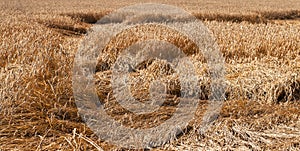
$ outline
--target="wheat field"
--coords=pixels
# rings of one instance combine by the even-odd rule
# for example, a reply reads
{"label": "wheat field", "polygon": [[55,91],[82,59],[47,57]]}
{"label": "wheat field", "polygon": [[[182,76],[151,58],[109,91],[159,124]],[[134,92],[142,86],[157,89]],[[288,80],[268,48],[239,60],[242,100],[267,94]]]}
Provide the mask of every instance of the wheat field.
{"label": "wheat field", "polygon": [[[187,47],[186,51],[190,53],[190,58],[197,69],[196,73],[204,79],[196,84],[203,90],[194,117],[180,135],[173,141],[152,149],[155,150],[300,150],[300,1],[290,0],[284,2],[277,0],[271,1],[261,0],[245,1],[231,0],[209,1],[196,0],[186,1],[181,0],[129,1],[97,1],[93,0],[83,1],[49,1],[45,0],[37,1],[29,0],[19,1],[15,0],[9,1],[0,0],[0,103],[0,150],[97,150],[101,147],[105,150],[129,150],[102,140],[85,124],[79,114],[74,99],[72,87],[72,71],[75,55],[78,50],[78,46],[93,25],[102,17],[115,10],[125,6],[147,2],[169,4],[182,8],[202,21],[214,35],[225,60],[225,67],[226,99],[218,115],[206,133],[199,133],[204,109],[206,109],[210,82],[208,78],[207,64],[203,59],[201,54],[195,52],[192,47]],[[99,62],[105,63],[109,67],[98,69],[95,75],[98,97],[103,98],[107,113],[124,124],[134,127],[146,127],[155,125],[169,117],[174,110],[172,105],[162,107],[154,116],[135,116],[121,109],[115,99],[107,95],[112,91],[110,79],[112,75],[110,68],[116,53],[110,49],[118,40],[107,47],[106,53]],[[170,89],[167,98],[172,103],[179,97],[178,78],[171,76],[168,67],[163,60],[155,60],[137,72],[130,73],[131,77],[143,79],[140,84],[133,85],[132,93],[139,99],[146,99],[143,87],[149,87],[149,83],[153,78],[158,76],[163,77]],[[188,45],[183,39],[170,39],[176,45]],[[129,37],[125,35],[122,47],[127,46],[134,37]],[[123,117],[124,113],[137,122],[133,124],[128,121],[128,117]],[[158,121],[148,125],[142,124],[152,120]]]}

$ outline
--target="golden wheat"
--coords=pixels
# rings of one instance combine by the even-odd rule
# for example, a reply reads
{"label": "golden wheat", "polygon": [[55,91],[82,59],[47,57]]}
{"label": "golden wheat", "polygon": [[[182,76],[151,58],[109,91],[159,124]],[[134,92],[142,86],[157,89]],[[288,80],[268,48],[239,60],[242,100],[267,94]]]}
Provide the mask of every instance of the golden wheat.
{"label": "golden wheat", "polygon": [[[255,0],[251,2],[232,0],[230,4],[226,0],[211,3],[193,0],[188,2],[176,0],[164,2],[182,7],[191,12],[200,19],[204,20],[204,24],[213,32],[222,53],[226,60],[226,101],[219,116],[207,133],[201,134],[197,133],[207,102],[200,102],[195,119],[189,124],[191,131],[188,127],[185,134],[176,141],[159,148],[164,150],[223,149],[244,149],[261,150],[265,149],[284,150],[295,150],[299,148],[300,128],[299,116],[300,84],[300,28],[299,15],[300,5],[299,1],[291,0],[287,2],[277,1],[268,2]],[[77,113],[72,90],[72,67],[74,56],[82,39],[93,23],[112,10],[131,4],[136,4],[137,1],[124,2],[98,1],[75,1],[71,3],[67,1],[55,2],[43,0],[36,2],[4,1],[0,2],[0,94],[0,149],[7,150],[17,149],[24,150],[70,150],[87,150],[96,149],[100,146],[106,150],[119,148],[98,139],[95,135],[83,122]],[[138,98],[145,99],[148,93],[142,90],[141,86],[149,87],[149,82],[160,74],[167,83],[169,104],[176,103],[173,99],[179,97],[180,90],[178,78],[157,70],[168,71],[162,60],[157,60],[143,68],[137,73],[131,73],[131,77],[139,77],[144,85],[133,85],[133,93]],[[111,90],[110,85],[111,72],[110,67],[117,54],[113,53],[102,57],[108,67],[100,70],[95,74],[98,96],[105,99]],[[200,54],[196,54],[192,46],[186,49],[192,53],[190,57],[197,69],[197,74],[203,78],[198,84],[203,91],[201,99],[208,99],[210,82],[207,65]],[[109,98],[105,101],[111,101],[111,115],[117,119],[125,121],[119,114],[125,114],[121,111],[114,112],[120,108],[113,103],[115,98]],[[179,46],[186,45],[180,38],[170,40]],[[138,122],[133,126],[142,127],[143,117],[134,117]],[[166,107],[162,112],[172,112],[173,108]],[[156,117],[163,119],[167,117]]]}

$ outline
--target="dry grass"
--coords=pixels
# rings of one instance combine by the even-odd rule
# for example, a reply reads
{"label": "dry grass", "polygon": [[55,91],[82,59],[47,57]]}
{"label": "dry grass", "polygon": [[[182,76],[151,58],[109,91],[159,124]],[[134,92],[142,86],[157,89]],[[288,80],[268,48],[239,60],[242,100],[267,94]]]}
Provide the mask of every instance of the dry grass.
{"label": "dry grass", "polygon": [[[175,141],[156,150],[191,150],[195,149],[216,150],[299,150],[300,126],[299,116],[300,84],[300,28],[299,15],[300,5],[298,1],[292,0],[283,4],[279,1],[268,2],[264,1],[241,2],[236,0],[229,3],[222,1],[208,3],[203,1],[178,1],[163,2],[180,6],[193,13],[196,17],[205,20],[205,24],[214,33],[222,53],[226,60],[226,82],[228,86],[226,93],[227,99],[218,118],[207,132],[203,134],[199,134],[198,130],[207,102],[202,100],[196,113],[196,117],[189,125],[184,134]],[[76,1],[72,2],[62,1],[57,4],[51,1],[42,1],[36,2],[0,1],[0,81],[0,150],[96,150],[100,146],[106,150],[121,149],[113,145],[103,142],[83,123],[77,111],[72,92],[71,77],[72,63],[80,40],[96,20],[109,12],[125,5],[137,3],[136,1],[114,3],[110,1],[97,2],[91,0],[86,2]],[[163,79],[168,80],[168,100],[158,113],[169,113],[161,117],[152,115],[141,117],[132,115],[136,120],[134,127],[152,126],[141,124],[152,118],[165,120],[174,109],[175,99],[180,97],[178,79],[167,74],[162,74]],[[191,53],[191,59],[198,69],[196,73],[204,79],[197,84],[203,89],[202,99],[206,99],[209,94],[208,86],[210,82],[206,64],[201,55],[196,53],[192,46],[185,49]],[[116,54],[108,54],[103,61],[107,63],[108,68],[99,70],[96,75],[99,96],[107,99],[107,94],[111,91],[109,79],[111,75],[109,68]],[[141,68],[139,72],[131,73],[132,77],[144,77],[144,81],[139,81],[146,87],[153,78],[157,77],[158,69],[167,69],[162,60],[157,60]],[[105,103],[109,102],[107,107],[112,116],[126,123],[127,119],[121,115],[127,112],[119,109],[113,98],[108,98]],[[147,96],[146,92],[140,90],[135,84],[133,91],[136,97]],[[171,39],[176,45],[187,45],[180,39]]]}

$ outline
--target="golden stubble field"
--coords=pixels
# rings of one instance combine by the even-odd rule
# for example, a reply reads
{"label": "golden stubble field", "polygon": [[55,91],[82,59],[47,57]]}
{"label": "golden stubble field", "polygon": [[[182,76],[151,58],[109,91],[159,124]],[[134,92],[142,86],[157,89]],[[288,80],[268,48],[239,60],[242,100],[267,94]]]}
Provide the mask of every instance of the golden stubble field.
{"label": "golden stubble field", "polygon": [[[300,1],[292,0],[283,2],[278,0],[273,1],[255,0],[250,2],[234,0],[206,1],[170,1],[150,1],[174,5],[184,9],[203,21],[214,35],[225,59],[226,79],[226,99],[219,114],[205,134],[198,131],[207,102],[209,81],[207,67],[200,54],[192,54],[190,57],[197,69],[197,74],[205,78],[197,84],[203,89],[200,104],[194,118],[176,141],[154,149],[157,150],[300,150],[300,143],[300,37]],[[80,43],[84,36],[97,20],[106,14],[117,9],[128,5],[142,3],[138,1],[77,1],[35,1],[31,0],[19,1],[2,1],[0,3],[0,81],[0,150],[97,150],[100,146],[105,150],[126,150],[100,139],[87,127],[78,114],[72,91],[72,68],[74,57]],[[105,100],[107,111],[110,115],[124,124],[135,127],[144,127],[143,122],[154,120],[159,122],[175,110],[172,105],[163,107],[158,113],[150,116],[135,116],[126,111],[120,109],[115,100],[107,95],[111,92],[110,83],[111,72],[109,68],[100,68],[95,75],[98,95]],[[143,77],[142,85],[134,85],[132,90],[136,97],[142,99],[145,93],[140,86],[146,86],[154,78],[158,76],[170,81],[170,90],[167,97],[171,102],[180,97],[177,78],[172,76],[162,60],[156,60],[142,68],[139,72],[131,73],[131,77]],[[108,49],[103,61],[110,65],[110,61],[115,53]],[[133,124],[128,122],[128,117],[123,117],[124,113],[137,122]],[[174,40],[179,45],[185,45],[184,41]],[[135,38],[131,36],[128,41]],[[189,49],[185,51],[195,52]]]}

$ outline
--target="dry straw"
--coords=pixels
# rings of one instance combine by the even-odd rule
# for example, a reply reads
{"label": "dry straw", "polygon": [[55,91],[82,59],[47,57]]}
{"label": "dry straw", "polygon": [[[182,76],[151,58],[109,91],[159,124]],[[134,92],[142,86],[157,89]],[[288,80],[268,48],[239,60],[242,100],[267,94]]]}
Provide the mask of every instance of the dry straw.
{"label": "dry straw", "polygon": [[[300,81],[300,26],[299,21],[285,21],[281,20],[299,18],[299,11],[291,11],[273,12],[268,10],[260,13],[253,13],[243,16],[210,13],[205,15],[199,13],[198,18],[206,19],[205,24],[214,33],[223,55],[226,59],[226,101],[219,116],[207,133],[200,135],[197,131],[206,103],[204,100],[200,105],[195,117],[181,137],[173,143],[165,145],[162,149],[186,150],[199,149],[246,149],[259,150],[263,149],[286,150],[299,149],[300,128],[299,119]],[[33,149],[42,150],[67,150],[71,149],[80,150],[87,150],[96,149],[100,146],[105,149],[119,149],[117,147],[99,140],[93,133],[82,121],[77,111],[72,94],[71,73],[74,56],[83,34],[93,25],[89,24],[104,13],[94,13],[86,12],[76,13],[65,10],[50,14],[38,13],[34,15],[19,13],[23,10],[17,10],[10,12],[6,9],[1,9],[0,15],[9,17],[1,17],[0,30],[1,35],[0,52],[0,149],[6,150],[19,149],[29,150]],[[160,76],[166,83],[169,93],[166,97],[169,103],[164,104],[165,110],[158,114],[156,124],[171,116],[170,114],[160,114],[174,111],[174,106],[180,95],[180,85],[177,76],[172,75],[172,71],[164,60],[157,59],[130,73],[130,76],[140,80],[144,87],[149,87],[150,81]],[[104,67],[99,69],[95,76],[98,95],[107,103],[114,102],[114,98],[110,96],[112,90],[110,86],[111,72],[110,68],[117,57],[115,52],[110,51],[109,47],[114,47],[114,42],[106,49],[107,55],[101,57]],[[210,92],[210,86],[209,69],[201,54],[197,53],[192,44],[186,44],[183,39],[169,39],[177,45],[187,45],[186,50],[190,52],[190,58],[196,67],[199,78],[198,86],[202,89],[201,99],[206,100]],[[136,83],[131,89],[136,98],[145,99],[149,93]],[[111,108],[110,114],[117,119],[127,122],[129,117],[122,117],[123,113],[116,108]],[[143,117],[132,117],[141,122],[131,126],[142,127]],[[29,5],[23,8],[31,10]]]}

